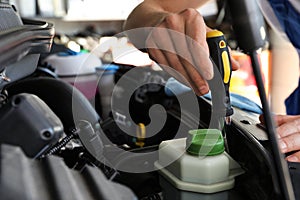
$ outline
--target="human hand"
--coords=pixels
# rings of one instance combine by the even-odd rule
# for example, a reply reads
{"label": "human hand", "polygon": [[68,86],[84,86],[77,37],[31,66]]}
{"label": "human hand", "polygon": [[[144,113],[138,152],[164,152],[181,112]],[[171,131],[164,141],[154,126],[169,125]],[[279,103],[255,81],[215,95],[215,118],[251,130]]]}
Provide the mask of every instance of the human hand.
{"label": "human hand", "polygon": [[[181,82],[192,87],[197,95],[203,95],[209,92],[209,88],[207,81],[213,77],[213,67],[210,59],[209,58],[209,50],[206,41],[206,32],[210,31],[211,29],[207,27],[202,17],[196,9],[188,8],[179,13],[174,13],[166,16],[162,22],[156,26],[149,35],[146,41],[146,45],[150,57],[158,63],[167,72]],[[238,69],[238,63],[232,59],[232,66],[233,70]]]}
{"label": "human hand", "polygon": [[[281,149],[282,153],[291,153],[290,155],[286,157],[286,161],[287,160],[291,162],[300,162],[300,115],[290,116],[292,115],[274,115],[274,120],[276,124],[276,129],[278,134],[279,142],[279,148]],[[259,120],[263,121],[261,115]]]}

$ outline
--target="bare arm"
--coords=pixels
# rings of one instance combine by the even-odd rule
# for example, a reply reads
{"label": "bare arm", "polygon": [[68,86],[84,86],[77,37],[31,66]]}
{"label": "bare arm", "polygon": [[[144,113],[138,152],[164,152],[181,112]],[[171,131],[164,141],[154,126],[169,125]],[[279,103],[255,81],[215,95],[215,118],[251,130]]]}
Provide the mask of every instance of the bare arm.
{"label": "bare arm", "polygon": [[203,18],[196,9],[207,2],[209,0],[146,0],[135,8],[129,16],[124,27],[131,41],[138,49],[147,49],[150,56],[155,61],[166,71],[178,80],[192,88],[196,94],[201,95],[205,94],[209,91],[209,87],[207,81],[213,77],[213,69],[212,64],[209,58],[209,53],[208,46],[206,42],[206,32],[210,30],[206,25]]}
{"label": "bare arm", "polygon": [[133,10],[126,20],[124,28],[127,30],[129,29],[143,27],[152,26],[150,27],[155,26],[159,23],[163,21],[164,18],[168,15],[172,13],[177,13],[182,11],[188,8],[197,8],[209,1],[210,0],[145,0]]}

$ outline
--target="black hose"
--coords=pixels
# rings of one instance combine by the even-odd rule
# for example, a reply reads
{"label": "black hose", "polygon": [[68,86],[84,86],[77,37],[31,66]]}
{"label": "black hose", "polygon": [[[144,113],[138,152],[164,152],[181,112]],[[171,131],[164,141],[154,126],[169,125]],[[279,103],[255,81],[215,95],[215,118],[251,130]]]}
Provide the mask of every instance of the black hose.
{"label": "black hose", "polygon": [[276,173],[273,173],[274,183],[275,187],[274,189],[279,195],[281,190],[281,196],[282,194],[281,200],[283,196],[287,200],[293,200],[295,199],[290,177],[287,164],[283,157],[283,154],[279,151],[278,144],[277,135],[274,124],[273,119],[268,103],[262,78],[260,69],[260,65],[256,51],[253,51],[249,53],[251,59],[253,71],[255,77],[256,83],[261,101],[263,114],[266,130],[268,137],[271,142],[271,153],[273,157],[274,163],[274,168]]}

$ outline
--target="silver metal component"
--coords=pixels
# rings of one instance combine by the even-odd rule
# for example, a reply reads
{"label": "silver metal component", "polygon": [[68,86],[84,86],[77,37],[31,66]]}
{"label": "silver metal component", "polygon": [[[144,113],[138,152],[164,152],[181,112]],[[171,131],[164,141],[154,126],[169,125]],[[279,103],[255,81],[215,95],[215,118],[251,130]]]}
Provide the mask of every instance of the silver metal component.
{"label": "silver metal component", "polygon": [[144,82],[147,83],[154,83],[162,85],[164,85],[166,82],[162,77],[158,75],[154,75],[149,72],[150,73],[147,73],[144,77]]}
{"label": "silver metal component", "polygon": [[227,138],[227,134],[225,129],[227,128],[225,126],[232,125],[231,124],[231,116],[226,116],[224,122],[225,120],[225,124],[224,128],[223,126],[223,131],[224,145],[227,152],[228,154],[229,152],[229,148]]}
{"label": "silver metal component", "polygon": [[5,70],[1,72],[0,75],[1,82],[5,81],[6,82],[10,82],[11,80],[7,75],[6,77],[5,71]]}
{"label": "silver metal component", "polygon": [[115,120],[116,122],[125,126],[126,124],[126,116],[117,112],[115,112],[115,118],[116,116]]}

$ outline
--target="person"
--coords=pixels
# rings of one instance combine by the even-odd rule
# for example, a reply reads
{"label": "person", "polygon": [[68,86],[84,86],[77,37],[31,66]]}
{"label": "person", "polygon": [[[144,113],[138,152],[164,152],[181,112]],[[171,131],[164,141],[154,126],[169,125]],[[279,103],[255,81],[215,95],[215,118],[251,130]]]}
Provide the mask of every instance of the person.
{"label": "person", "polygon": [[[297,51],[300,57],[300,0],[257,0],[262,9],[263,14],[268,21],[272,28],[279,32],[284,37],[290,41]],[[289,154],[286,158],[288,161],[295,162],[300,162],[300,95],[300,89],[299,85],[294,92],[286,99],[285,103],[286,107],[287,115],[275,115],[274,120],[277,126],[277,130],[279,141],[279,146],[282,152]],[[269,5],[271,9],[267,9]],[[260,118],[262,122],[263,121],[261,116]]]}
{"label": "person", "polygon": [[[206,33],[212,29],[207,27],[203,18],[196,9],[208,2],[208,0],[145,0],[133,10],[128,17],[124,25],[125,30],[128,30],[145,27],[155,27],[160,29],[153,29],[150,31],[145,31],[145,35],[143,35],[139,38],[132,38],[131,41],[138,47],[152,47],[147,49],[150,57],[158,63],[168,72],[172,75],[172,70],[165,66],[171,67],[182,75],[183,77],[174,76],[185,83],[189,84],[197,95],[205,95],[209,90],[207,81],[213,77],[213,72],[211,63],[209,59],[209,52],[206,40]],[[279,140],[279,147],[283,153],[290,153],[286,160],[293,162],[300,162],[300,115],[293,116],[287,115],[275,115],[274,120],[277,125],[277,129]],[[192,46],[185,37],[178,37],[173,31],[177,33],[181,33],[194,40],[197,44],[195,48],[189,48]],[[232,69],[237,71],[239,64],[232,58]],[[275,4],[278,3],[284,4],[289,0],[270,0]],[[192,62],[187,62],[184,58],[191,58]],[[296,1],[290,0],[293,4],[300,4]],[[164,51],[165,47],[172,51]],[[278,16],[283,15],[285,14],[280,12]],[[259,116],[262,122],[263,117]]]}

